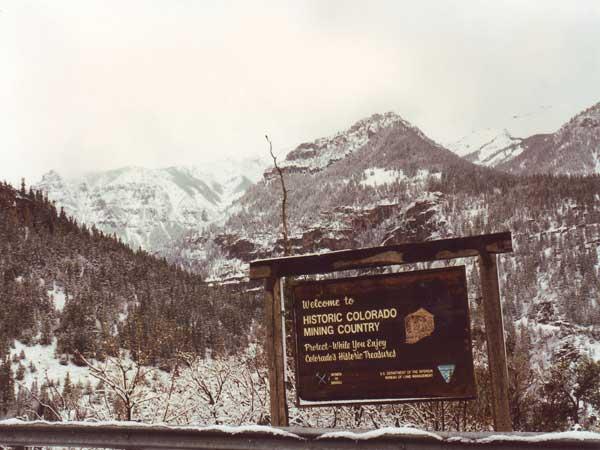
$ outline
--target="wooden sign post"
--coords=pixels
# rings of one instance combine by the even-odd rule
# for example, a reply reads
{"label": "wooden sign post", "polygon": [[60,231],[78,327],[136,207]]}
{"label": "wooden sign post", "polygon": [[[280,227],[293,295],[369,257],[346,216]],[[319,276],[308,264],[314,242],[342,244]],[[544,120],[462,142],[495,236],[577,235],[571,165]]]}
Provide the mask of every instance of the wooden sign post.
{"label": "wooden sign post", "polygon": [[[508,377],[496,259],[496,254],[512,252],[512,241],[510,232],[416,243],[331,252],[323,254],[253,261],[250,265],[250,279],[265,279],[266,349],[269,360],[269,369],[271,424],[275,426],[288,426],[288,418],[285,385],[281,300],[280,293],[280,278],[285,277],[392,265],[478,256],[481,279],[489,365],[492,387],[494,427],[496,431],[512,431],[508,399]],[[464,393],[454,398],[466,398],[472,393],[467,389]]]}
{"label": "wooden sign post", "polygon": [[492,407],[495,431],[512,431],[512,424],[510,414],[508,395],[509,386],[502,311],[500,297],[496,255],[483,251],[479,254],[479,265],[481,285],[483,300],[489,370],[491,375],[492,397]]}
{"label": "wooden sign post", "polygon": [[281,306],[281,294],[280,286],[281,280],[278,278],[267,278],[265,282],[265,306],[266,336],[265,349],[268,360],[269,386],[270,388],[270,401],[271,423],[276,426],[288,426],[288,412],[285,389],[285,383],[284,360],[285,356],[284,351],[282,323],[283,318]]}

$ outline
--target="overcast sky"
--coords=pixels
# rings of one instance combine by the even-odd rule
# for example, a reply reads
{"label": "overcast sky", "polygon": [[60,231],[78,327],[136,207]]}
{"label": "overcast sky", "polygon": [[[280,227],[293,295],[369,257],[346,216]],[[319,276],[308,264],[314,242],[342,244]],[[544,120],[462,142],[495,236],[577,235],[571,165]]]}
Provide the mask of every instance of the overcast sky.
{"label": "overcast sky", "polygon": [[332,134],[373,113],[393,110],[442,143],[460,138],[475,129],[508,127],[515,134],[526,135],[555,129],[577,112],[600,101],[600,1],[398,1],[305,1],[241,2],[189,0],[39,0],[0,0],[0,177],[16,183],[22,175],[35,182],[50,168],[68,176],[87,171],[133,165],[152,167],[201,163],[215,158],[266,155],[264,132],[268,132],[281,154],[304,141]]}

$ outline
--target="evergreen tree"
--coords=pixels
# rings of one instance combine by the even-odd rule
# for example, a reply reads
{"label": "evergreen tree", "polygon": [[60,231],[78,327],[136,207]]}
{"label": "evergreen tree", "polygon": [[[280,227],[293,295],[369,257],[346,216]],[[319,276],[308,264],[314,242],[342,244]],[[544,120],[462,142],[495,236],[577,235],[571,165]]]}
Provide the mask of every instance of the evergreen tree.
{"label": "evergreen tree", "polygon": [[18,381],[22,381],[24,380],[25,372],[25,367],[19,362],[16,373],[15,378]]}
{"label": "evergreen tree", "polygon": [[0,366],[0,413],[5,414],[14,406],[15,400],[15,385],[11,366],[11,362],[9,358],[5,358]]}

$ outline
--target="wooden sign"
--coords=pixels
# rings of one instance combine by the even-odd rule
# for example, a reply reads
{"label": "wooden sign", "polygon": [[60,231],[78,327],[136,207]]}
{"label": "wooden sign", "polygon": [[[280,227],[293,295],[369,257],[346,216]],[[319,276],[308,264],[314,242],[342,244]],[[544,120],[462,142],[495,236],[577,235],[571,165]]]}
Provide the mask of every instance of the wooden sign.
{"label": "wooden sign", "polygon": [[293,288],[294,296],[294,316],[296,336],[297,396],[299,406],[314,406],[347,403],[367,403],[445,399],[470,399],[475,397],[475,388],[465,270],[464,266],[394,274],[296,283]]}

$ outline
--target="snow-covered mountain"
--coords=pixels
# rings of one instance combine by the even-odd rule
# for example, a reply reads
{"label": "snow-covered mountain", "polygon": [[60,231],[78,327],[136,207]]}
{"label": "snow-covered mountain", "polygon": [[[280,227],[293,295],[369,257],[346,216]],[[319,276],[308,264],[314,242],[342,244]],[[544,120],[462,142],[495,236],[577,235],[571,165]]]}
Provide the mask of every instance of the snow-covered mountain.
{"label": "snow-covered mountain", "polygon": [[258,159],[213,162],[202,167],[171,167],[160,169],[147,169],[139,167],[128,167],[71,178],[64,178],[55,171],[48,172],[35,187],[47,193],[48,197],[81,223],[95,226],[103,232],[116,235],[133,248],[139,248],[160,253],[189,229],[202,229],[209,225],[224,220],[226,209],[250,186],[262,176],[266,162]]}
{"label": "snow-covered mountain", "polygon": [[511,159],[499,162],[496,167],[501,170],[517,174],[537,174],[542,173],[584,175],[600,174],[600,102],[574,116],[555,133],[535,136],[522,140],[523,151]]}
{"label": "snow-covered mountain", "polygon": [[484,149],[496,149],[504,147],[512,143],[513,138],[507,129],[486,128],[472,131],[472,132],[455,141],[449,142],[445,146],[458,155],[462,157],[472,154]]}
{"label": "snow-covered mountain", "polygon": [[[424,237],[441,236],[432,229],[430,234],[411,229],[404,237],[397,230],[398,224],[393,220],[380,228],[381,222],[406,212],[409,221],[421,212],[421,206],[427,204],[435,197],[424,191],[429,183],[439,182],[443,169],[467,166],[481,170],[430,139],[419,129],[392,112],[383,114],[375,114],[357,122],[347,129],[331,136],[300,144],[279,163],[285,174],[288,187],[290,234],[291,244],[295,252],[315,252],[373,245],[373,232],[388,243],[410,236],[412,240]],[[243,264],[254,258],[268,257],[282,250],[282,242],[277,230],[280,225],[280,186],[273,168],[266,170],[264,179],[248,190],[235,205],[223,227],[205,232],[201,231],[188,235],[167,255],[171,260],[199,271],[211,279],[243,278],[246,268]],[[372,191],[383,192],[390,188],[394,191],[398,190],[398,185],[402,185],[399,192],[391,192],[385,197]],[[410,206],[413,202],[419,203],[415,209]]]}
{"label": "snow-covered mountain", "polygon": [[476,164],[494,167],[499,164],[515,157],[523,151],[522,143],[522,139],[512,136],[509,131],[505,129],[500,131],[492,128],[475,131],[457,141],[448,144],[448,148],[457,154]]}
{"label": "snow-covered mountain", "polygon": [[[374,114],[367,118],[358,121],[348,129],[337,133],[331,136],[317,139],[312,142],[303,143],[287,154],[286,158],[278,165],[287,172],[304,172],[315,173],[348,156],[368,143],[370,139],[383,129],[396,125],[412,129],[424,137],[420,131],[407,122],[394,112],[387,112],[383,114]],[[273,169],[266,174],[274,173]]]}
{"label": "snow-covered mountain", "polygon": [[564,174],[583,175],[600,174],[600,102],[573,117],[554,133],[538,134],[523,138],[515,137],[506,129],[501,131],[491,128],[476,131],[454,142],[448,143],[447,147],[458,155],[476,164],[495,168],[517,174]]}

